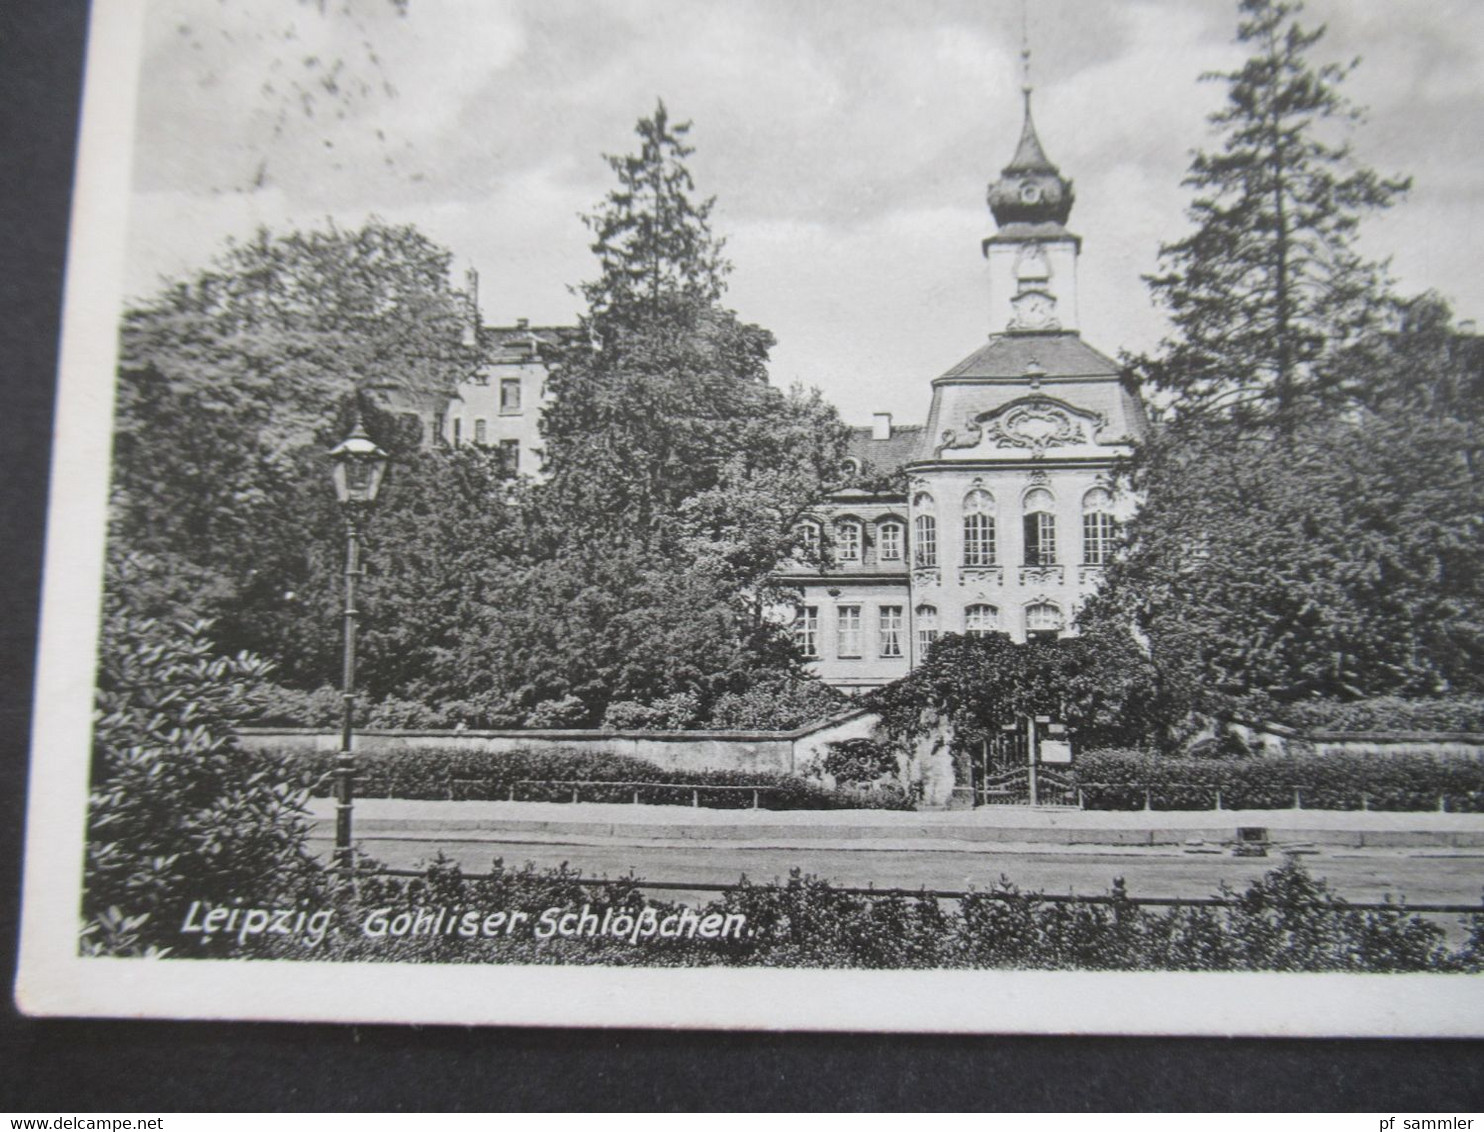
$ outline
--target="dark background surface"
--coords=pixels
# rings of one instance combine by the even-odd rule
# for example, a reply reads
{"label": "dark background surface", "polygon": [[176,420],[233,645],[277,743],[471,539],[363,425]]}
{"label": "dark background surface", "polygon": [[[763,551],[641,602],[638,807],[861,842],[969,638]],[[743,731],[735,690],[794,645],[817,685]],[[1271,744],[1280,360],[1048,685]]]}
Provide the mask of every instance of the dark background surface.
{"label": "dark background surface", "polygon": [[[1484,1048],[1475,1042],[1088,1039],[583,1031],[97,1021],[37,1021],[18,1017],[7,993],[0,1031],[0,1109],[41,1111],[587,1109],[866,1109],[1477,1110],[1484,1107]],[[86,11],[83,0],[0,0],[0,366],[0,770],[0,854],[4,868],[0,926],[6,987],[13,983],[30,698],[62,276]]]}

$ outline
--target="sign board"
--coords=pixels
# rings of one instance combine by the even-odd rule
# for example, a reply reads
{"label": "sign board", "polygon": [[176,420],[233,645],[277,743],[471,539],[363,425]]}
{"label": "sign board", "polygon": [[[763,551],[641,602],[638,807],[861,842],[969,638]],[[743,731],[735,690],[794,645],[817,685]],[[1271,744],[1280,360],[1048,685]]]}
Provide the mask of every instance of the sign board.
{"label": "sign board", "polygon": [[1051,739],[1043,739],[1040,743],[1040,759],[1041,763],[1069,764],[1073,761],[1070,741],[1065,740]]}

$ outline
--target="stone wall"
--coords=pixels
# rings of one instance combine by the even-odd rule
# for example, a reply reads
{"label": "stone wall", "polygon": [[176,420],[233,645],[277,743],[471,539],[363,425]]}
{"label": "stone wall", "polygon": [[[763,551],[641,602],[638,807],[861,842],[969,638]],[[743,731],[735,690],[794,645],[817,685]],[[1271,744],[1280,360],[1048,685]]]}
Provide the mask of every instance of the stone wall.
{"label": "stone wall", "polygon": [[1438,757],[1476,759],[1484,758],[1484,735],[1472,733],[1418,732],[1334,732],[1314,731],[1305,736],[1319,754],[1351,754],[1385,756],[1433,755]]}
{"label": "stone wall", "polygon": [[[361,729],[356,732],[357,751],[458,749],[495,753],[519,750],[547,751],[561,749],[618,754],[644,759],[670,771],[732,770],[765,773],[801,773],[811,761],[822,758],[828,743],[854,737],[868,737],[875,727],[875,717],[859,710],[789,732],[717,731],[664,732],[577,730],[415,730]],[[337,731],[300,728],[248,727],[239,732],[244,745],[257,749],[335,751],[340,745]]]}

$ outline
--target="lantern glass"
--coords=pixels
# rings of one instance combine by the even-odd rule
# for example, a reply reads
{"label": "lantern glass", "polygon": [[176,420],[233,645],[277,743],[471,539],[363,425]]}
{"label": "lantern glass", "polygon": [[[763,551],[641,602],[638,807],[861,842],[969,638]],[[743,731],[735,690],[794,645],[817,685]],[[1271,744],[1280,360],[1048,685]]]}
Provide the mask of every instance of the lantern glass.
{"label": "lantern glass", "polygon": [[369,505],[375,502],[385,472],[388,455],[366,436],[359,426],[352,435],[331,451],[330,456],[333,463],[333,479],[337,497],[342,504],[354,504]]}

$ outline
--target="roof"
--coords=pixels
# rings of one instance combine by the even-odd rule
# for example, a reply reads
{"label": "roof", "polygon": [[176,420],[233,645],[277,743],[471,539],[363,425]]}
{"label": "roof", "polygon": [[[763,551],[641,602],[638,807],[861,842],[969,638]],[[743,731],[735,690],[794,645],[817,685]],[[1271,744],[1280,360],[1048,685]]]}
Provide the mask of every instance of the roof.
{"label": "roof", "polygon": [[1025,105],[1023,129],[1016,151],[1010,163],[1004,169],[1004,174],[1020,171],[1031,171],[1057,173],[1058,169],[1046,156],[1036,132],[1031,113],[1030,92],[1027,88],[1025,92]]}
{"label": "roof", "polygon": [[859,460],[863,471],[892,472],[916,457],[925,425],[894,425],[888,438],[880,440],[874,439],[872,426],[851,426],[846,458]]}
{"label": "roof", "polygon": [[965,379],[1024,381],[1028,373],[1039,370],[1042,376],[1052,378],[1117,376],[1122,369],[1115,361],[1088,345],[1074,332],[1028,333],[993,334],[987,343],[943,374],[937,381]]}
{"label": "roof", "polygon": [[578,330],[573,326],[539,326],[517,325],[513,326],[481,326],[479,330],[479,343],[486,362],[493,364],[517,364],[551,354],[553,349],[572,337]]}

